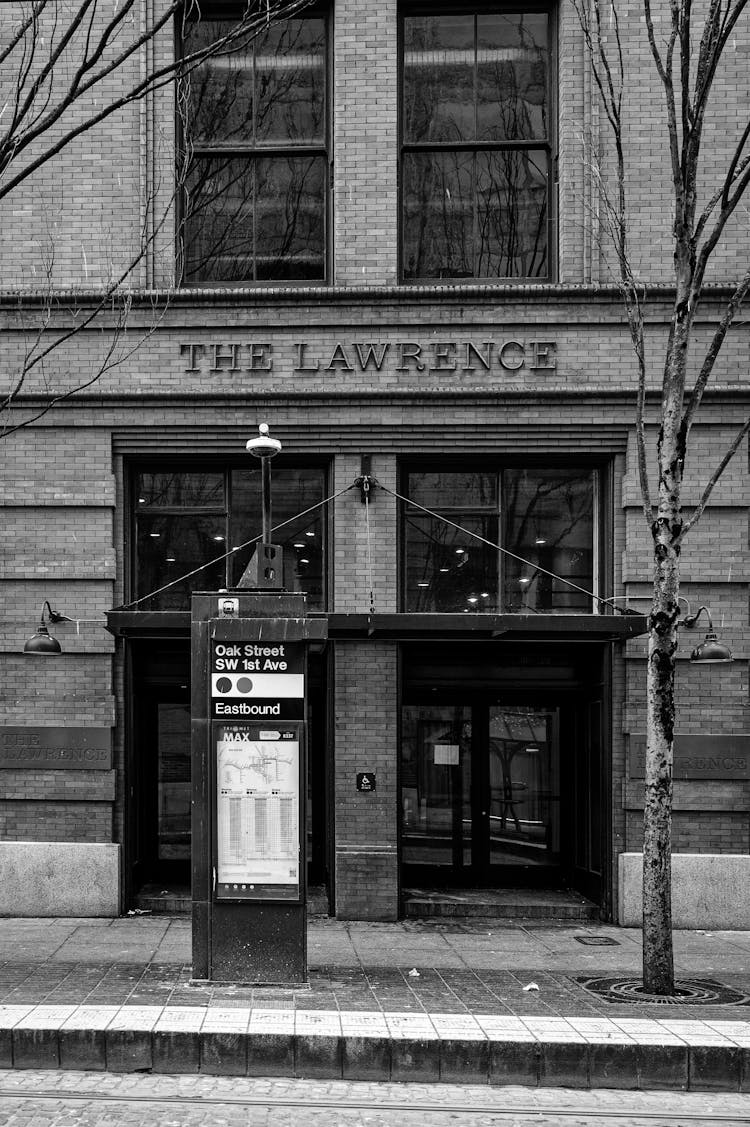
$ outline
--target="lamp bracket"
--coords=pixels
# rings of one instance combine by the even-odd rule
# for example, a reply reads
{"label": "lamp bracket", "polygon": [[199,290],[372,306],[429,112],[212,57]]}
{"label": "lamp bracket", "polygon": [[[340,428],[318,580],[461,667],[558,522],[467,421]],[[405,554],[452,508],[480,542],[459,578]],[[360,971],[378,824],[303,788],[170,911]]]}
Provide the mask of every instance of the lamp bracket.
{"label": "lamp bracket", "polygon": [[374,490],[377,484],[376,480],[371,473],[371,455],[361,455],[361,475],[355,479],[354,485],[359,488],[361,497],[361,503],[366,504],[372,500]]}

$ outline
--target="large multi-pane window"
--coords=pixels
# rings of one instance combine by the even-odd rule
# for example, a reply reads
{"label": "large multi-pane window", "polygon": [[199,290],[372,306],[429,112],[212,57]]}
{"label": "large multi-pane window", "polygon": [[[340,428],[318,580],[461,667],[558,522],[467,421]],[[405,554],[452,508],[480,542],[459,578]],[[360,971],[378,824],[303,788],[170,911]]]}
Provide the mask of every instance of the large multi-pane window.
{"label": "large multi-pane window", "polygon": [[[185,80],[185,138],[189,161],[184,196],[182,276],[184,284],[261,282],[295,280],[326,280],[326,20],[321,14],[271,24],[256,37],[237,41],[193,70]],[[186,55],[220,40],[232,26],[228,21],[201,19],[190,24],[185,44]]]}
{"label": "large multi-pane window", "polygon": [[415,612],[589,613],[597,609],[589,592],[598,593],[596,538],[597,473],[588,468],[500,468],[459,471],[428,470],[407,472],[404,484],[405,495],[431,513],[403,503],[405,577],[404,608]]}
{"label": "large multi-pane window", "polygon": [[403,23],[402,154],[402,274],[405,279],[550,278],[551,54],[549,11],[539,8],[485,11],[468,8],[460,11],[405,15]]}
{"label": "large multi-pane window", "polygon": [[[134,475],[135,577],[133,597],[139,599],[168,587],[139,605],[141,610],[187,609],[192,591],[221,589],[237,585],[254,551],[252,544],[235,552],[230,550],[261,535],[262,525],[261,468],[247,467],[198,470],[143,468]],[[272,481],[272,525],[284,525],[272,538],[284,548],[284,584],[287,590],[306,592],[310,609],[325,608],[325,507],[319,504],[324,498],[325,471],[320,467],[273,467]]]}

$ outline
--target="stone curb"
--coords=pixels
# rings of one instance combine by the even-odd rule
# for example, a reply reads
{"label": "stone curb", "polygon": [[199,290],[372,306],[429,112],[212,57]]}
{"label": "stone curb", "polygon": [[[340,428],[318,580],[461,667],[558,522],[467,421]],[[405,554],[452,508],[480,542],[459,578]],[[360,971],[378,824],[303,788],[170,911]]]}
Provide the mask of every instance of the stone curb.
{"label": "stone curb", "polygon": [[0,1005],[0,1068],[58,1069],[306,1078],[600,1088],[750,1092],[750,1022],[585,1018],[525,1018],[478,1015],[198,1007]]}

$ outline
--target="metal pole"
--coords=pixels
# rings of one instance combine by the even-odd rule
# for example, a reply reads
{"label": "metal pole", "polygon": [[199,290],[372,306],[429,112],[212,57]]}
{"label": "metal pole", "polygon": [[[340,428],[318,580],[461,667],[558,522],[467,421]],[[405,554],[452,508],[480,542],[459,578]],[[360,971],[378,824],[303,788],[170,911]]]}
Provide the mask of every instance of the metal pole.
{"label": "metal pole", "polygon": [[261,457],[262,477],[262,529],[263,543],[267,544],[271,542],[271,528],[272,524],[271,515],[271,461],[270,457]]}

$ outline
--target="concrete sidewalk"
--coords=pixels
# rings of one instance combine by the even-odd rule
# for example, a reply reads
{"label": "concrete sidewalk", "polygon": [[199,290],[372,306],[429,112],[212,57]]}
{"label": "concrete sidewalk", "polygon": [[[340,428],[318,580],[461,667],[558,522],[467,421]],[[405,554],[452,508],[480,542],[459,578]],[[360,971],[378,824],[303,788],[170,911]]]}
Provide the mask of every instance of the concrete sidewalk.
{"label": "concrete sidewalk", "polygon": [[676,972],[687,993],[680,1003],[639,1001],[626,984],[641,974],[640,931],[597,924],[560,924],[472,919],[379,924],[311,918],[308,925],[309,985],[294,988],[191,984],[190,922],[183,918],[142,916],[118,919],[0,919],[0,1067],[106,1069],[113,1071],[203,1072],[220,1074],[565,1086],[750,1091],[750,932],[676,932]]}

